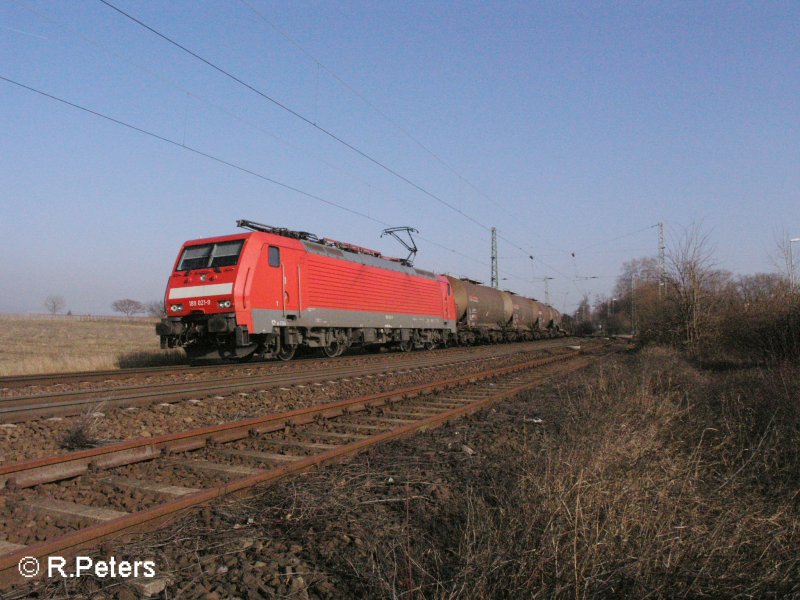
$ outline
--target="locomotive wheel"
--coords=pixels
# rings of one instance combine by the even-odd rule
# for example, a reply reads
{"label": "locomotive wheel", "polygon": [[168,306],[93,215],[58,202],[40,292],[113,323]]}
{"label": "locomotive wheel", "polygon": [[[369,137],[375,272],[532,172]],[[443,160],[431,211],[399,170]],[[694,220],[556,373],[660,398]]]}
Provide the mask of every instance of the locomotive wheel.
{"label": "locomotive wheel", "polygon": [[339,355],[344,351],[344,347],[337,341],[333,341],[328,345],[323,347],[323,352],[328,358],[333,358]]}
{"label": "locomotive wheel", "polygon": [[425,344],[425,349],[431,351],[437,348],[438,344],[434,341],[430,341]]}
{"label": "locomotive wheel", "polygon": [[403,352],[411,352],[413,348],[413,343],[410,339],[406,341],[402,341],[399,345],[399,349]]}
{"label": "locomotive wheel", "polygon": [[288,361],[294,358],[295,354],[297,350],[297,345],[294,346],[282,347],[280,351],[276,355],[279,360],[283,361]]}

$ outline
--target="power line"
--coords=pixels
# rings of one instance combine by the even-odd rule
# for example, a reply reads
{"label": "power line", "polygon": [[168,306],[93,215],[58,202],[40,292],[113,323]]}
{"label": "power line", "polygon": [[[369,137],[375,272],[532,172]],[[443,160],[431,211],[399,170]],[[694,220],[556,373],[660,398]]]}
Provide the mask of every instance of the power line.
{"label": "power line", "polygon": [[[40,91],[3,77],[2,79],[6,81],[20,86],[31,91],[38,93],[71,106],[85,111],[97,116],[171,144],[181,147],[194,153],[205,157],[230,167],[249,174],[302,195],[367,219],[385,226],[390,225],[379,219],[372,218],[370,214],[366,214],[329,200],[284,183],[233,163],[224,160],[186,145],[185,142],[178,142],[118,120],[103,114]],[[219,106],[194,94],[172,82],[173,85],[178,88],[225,113],[238,119],[281,141],[286,144],[297,149],[297,147],[286,141],[264,130],[257,125],[250,123]],[[459,251],[424,237],[420,237],[421,240],[431,245],[462,257],[483,266],[487,266],[487,263],[465,254]],[[173,43],[173,42],[161,34],[110,4],[104,0],[100,1],[117,11],[132,19],[154,33]],[[527,258],[532,258],[526,250],[504,236],[498,235],[502,240],[524,253]],[[571,278],[561,271],[543,261],[536,259],[549,269],[569,279]],[[505,274],[522,282],[531,283],[529,278],[506,272]],[[488,228],[457,209],[454,209],[458,212],[483,228],[488,230]],[[79,33],[79,36],[95,45],[99,45]],[[321,159],[320,160],[324,163],[334,168],[338,168],[333,165]],[[188,52],[194,56],[192,52],[175,43],[179,47]],[[169,81],[158,75],[148,71],[164,81]],[[196,57],[204,62],[208,62],[198,56]],[[297,115],[301,118],[307,121],[302,115]],[[136,65],[126,58],[127,62]],[[239,82],[246,86],[248,85],[243,82]],[[451,209],[453,207],[445,202]],[[220,69],[211,64],[216,69]],[[120,57],[112,52],[115,56]],[[357,179],[354,175],[349,174]],[[362,183],[366,183],[362,179]]]}
{"label": "power line", "polygon": [[[287,184],[187,145],[154,133],[95,111],[3,77],[3,80],[102,118],[202,156],[300,194],[385,226],[390,224],[358,211]],[[99,1],[187,53],[266,99],[358,153],[469,220],[489,232],[489,228],[467,214],[398,173],[337,136],[312,122],[307,118],[238,78],[113,5],[105,0]],[[485,262],[476,259],[432,240],[421,237],[425,242],[485,266]],[[505,236],[499,234],[498,237],[532,259],[527,250]],[[518,280],[528,282],[528,278],[523,277],[506,272],[506,274]],[[566,277],[564,273],[540,260],[548,268]],[[226,113],[221,107],[205,101]]]}
{"label": "power line", "polygon": [[[329,130],[320,126],[312,120],[207,59],[203,57],[133,16],[105,0],[99,0],[100,2],[169,43],[237,83],[251,91],[312,127],[398,178],[427,196],[459,214],[488,232],[490,228],[453,205],[355,146]],[[527,251],[506,237],[499,235],[501,239],[523,252]]]}
{"label": "power line", "polygon": [[[240,122],[285,145],[306,157],[310,157],[332,169],[340,172],[370,189],[376,187],[374,184],[356,175],[348,170],[306,150],[280,136],[208,99],[189,90],[172,79],[135,62],[128,57],[118,53],[99,42],[90,38],[81,32],[70,26],[38,11],[28,6],[21,6],[26,10],[49,22],[66,30],[78,37],[87,44],[103,50],[115,58],[145,72],[149,76],[159,80],[163,83],[168,85],[209,106],[223,114]],[[382,193],[400,201],[402,200],[389,190],[381,189]]]}
{"label": "power line", "polygon": [[256,177],[307,197],[324,203],[385,226],[389,226],[389,224],[358,211],[272,178],[247,168],[228,161],[182,143],[94,110],[0,75],[0,79],[14,85],[116,124],[209,159],[216,162]]}
{"label": "power line", "polygon": [[[38,89],[1,75],[0,80],[105,120],[182,149],[263,180],[311,199],[315,200],[363,218],[386,227],[392,226],[389,223],[315,194],[303,190],[247,168],[218,157],[198,149],[113,117]],[[429,239],[419,236],[420,239],[432,245],[477,263],[485,266],[486,263],[459,251]]]}
{"label": "power line", "polygon": [[[639,252],[649,252],[653,250],[649,247],[631,247],[627,248],[620,248],[597,251],[592,251],[591,256],[601,256],[611,254],[615,254]],[[561,257],[562,253],[545,253],[541,254],[535,254],[536,258],[545,257],[551,258],[554,257]],[[518,260],[522,258],[516,256],[512,258],[509,256],[509,260]],[[571,252],[566,254],[571,255]],[[577,258],[577,256],[572,258]]]}
{"label": "power line", "polygon": [[[81,32],[28,6],[24,6],[25,9],[48,21],[69,31],[80,38],[86,43],[101,49],[107,52],[116,58],[133,66],[195,99],[246,125],[255,129],[297,151],[309,156],[307,151],[257,124],[252,122],[214,102],[185,88],[173,80],[149,69],[133,61],[128,57],[118,54],[104,45],[88,37]],[[485,262],[427,238],[418,234],[417,239],[483,266],[487,266]],[[366,180],[361,178],[345,169],[322,158],[311,154],[313,158],[332,169],[337,170],[350,177],[371,189],[376,186]],[[392,193],[382,189],[382,192],[392,197],[396,200],[401,201],[399,197]],[[389,226],[389,224],[379,220],[371,219],[384,226]],[[184,142],[179,145],[188,149]],[[372,218],[368,213],[365,218]],[[356,212],[360,217],[364,214]]]}
{"label": "power line", "polygon": [[655,228],[659,227],[659,224],[647,226],[642,228],[628,233],[623,234],[613,238],[593,243],[578,249],[576,252],[581,252],[584,250],[601,245],[613,242],[621,239],[626,238],[645,231]]}
{"label": "power line", "polygon": [[336,81],[413,142],[474,191],[492,204],[499,208],[515,219],[522,219],[522,217],[513,212],[479,188],[464,176],[454,167],[415,136],[405,127],[372,102],[362,93],[325,64],[295,39],[279,27],[247,0],[240,0],[246,7],[313,62],[320,69],[329,75]]}
{"label": "power line", "polygon": [[[171,44],[258,95],[339,143],[398,178],[427,196],[457,213],[484,230],[488,232],[490,228],[455,206],[363,151],[327,129],[320,126],[310,119],[262,91],[201,56],[133,16],[105,0],[99,0],[100,2]],[[529,251],[509,238],[498,233],[499,238],[528,256]]]}

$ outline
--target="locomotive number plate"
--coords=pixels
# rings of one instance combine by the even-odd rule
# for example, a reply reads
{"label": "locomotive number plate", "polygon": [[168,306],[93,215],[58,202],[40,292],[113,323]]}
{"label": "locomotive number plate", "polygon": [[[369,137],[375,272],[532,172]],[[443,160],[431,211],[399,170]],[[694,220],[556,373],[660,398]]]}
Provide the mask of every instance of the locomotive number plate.
{"label": "locomotive number plate", "polygon": [[206,298],[207,299],[190,300],[188,304],[189,304],[190,307],[196,307],[211,306],[211,300]]}

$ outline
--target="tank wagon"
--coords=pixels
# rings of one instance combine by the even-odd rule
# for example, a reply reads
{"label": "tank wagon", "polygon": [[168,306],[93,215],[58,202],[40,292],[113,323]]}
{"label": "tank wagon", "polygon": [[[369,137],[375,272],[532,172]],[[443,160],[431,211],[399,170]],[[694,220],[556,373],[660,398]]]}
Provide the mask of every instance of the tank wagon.
{"label": "tank wagon", "polygon": [[383,257],[379,252],[302,232],[241,220],[236,225],[250,231],[232,235],[192,240],[183,244],[170,274],[165,295],[166,316],[156,327],[163,348],[183,347],[190,359],[221,358],[247,360],[255,356],[290,360],[299,347],[320,348],[329,358],[341,354],[351,346],[390,347],[405,351],[451,344],[467,344],[532,339],[561,335],[559,312],[536,301],[462,279],[440,275],[411,266],[406,260]]}
{"label": "tank wagon", "polygon": [[482,285],[475,281],[446,276],[452,287],[458,321],[456,339],[459,344],[490,343],[531,340],[547,337],[556,337],[564,334],[560,327],[561,316],[559,312],[546,304],[509,292]]}

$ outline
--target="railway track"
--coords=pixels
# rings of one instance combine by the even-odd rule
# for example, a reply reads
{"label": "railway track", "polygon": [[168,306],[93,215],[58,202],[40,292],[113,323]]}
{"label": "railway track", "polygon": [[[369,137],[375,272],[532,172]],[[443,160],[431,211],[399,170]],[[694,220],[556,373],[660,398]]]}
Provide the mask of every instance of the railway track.
{"label": "railway track", "polygon": [[[8,376],[0,377],[0,391],[8,392],[22,388],[43,388],[55,386],[101,383],[139,378],[167,376],[171,377],[198,376],[220,373],[236,373],[242,371],[275,371],[307,369],[311,364],[343,363],[350,364],[375,358],[379,360],[389,358],[402,360],[403,353],[387,353],[382,355],[368,354],[348,354],[333,359],[321,357],[305,356],[286,363],[272,361],[240,363],[225,363],[190,366],[161,366],[104,370]],[[518,352],[521,347],[546,346],[564,341],[561,339],[514,343],[503,346],[513,352]],[[464,348],[438,349],[435,354],[464,352]],[[474,351],[493,346],[471,348]]]}
{"label": "railway track", "polygon": [[221,362],[217,364],[206,364],[191,366],[176,365],[113,369],[109,370],[87,371],[22,375],[0,377],[0,390],[8,391],[23,388],[42,388],[55,386],[112,382],[113,381],[164,376],[177,377],[245,371],[269,371],[276,369],[307,368],[310,361],[317,363],[343,362],[356,361],[372,355],[364,354],[349,354],[342,357],[331,358],[308,356],[300,357],[288,363],[272,361],[257,361],[241,363]]}
{"label": "railway track", "polygon": [[[22,582],[16,568],[22,557],[66,556],[134,531],[151,528],[179,512],[228,494],[245,491],[255,485],[272,483],[314,467],[470,413],[535,386],[544,375],[543,368],[559,369],[554,364],[569,361],[589,362],[578,351],[565,349],[557,354],[511,366],[498,366],[481,372],[417,386],[152,438],[136,439],[95,448],[0,467],[0,485],[7,513],[6,530],[0,533],[0,584],[5,585]],[[57,516],[64,525],[60,530],[42,537],[35,527],[14,528],[10,523],[29,523],[31,514],[38,524],[44,515]]]}
{"label": "railway track", "polygon": [[[0,398],[0,423],[16,423],[36,418],[75,415],[101,403],[105,407],[134,406],[188,399],[199,396],[209,396],[295,385],[307,385],[345,378],[366,377],[419,370],[461,366],[468,363],[489,360],[501,360],[520,351],[516,344],[509,347],[488,347],[486,352],[420,353],[410,354],[387,365],[385,361],[371,361],[366,364],[339,363],[335,361],[313,370],[298,369],[241,375],[237,377],[210,378],[201,380],[157,383],[148,381],[140,384],[12,396]],[[531,344],[523,347],[545,351],[567,345],[566,341],[561,340],[539,345]]]}

